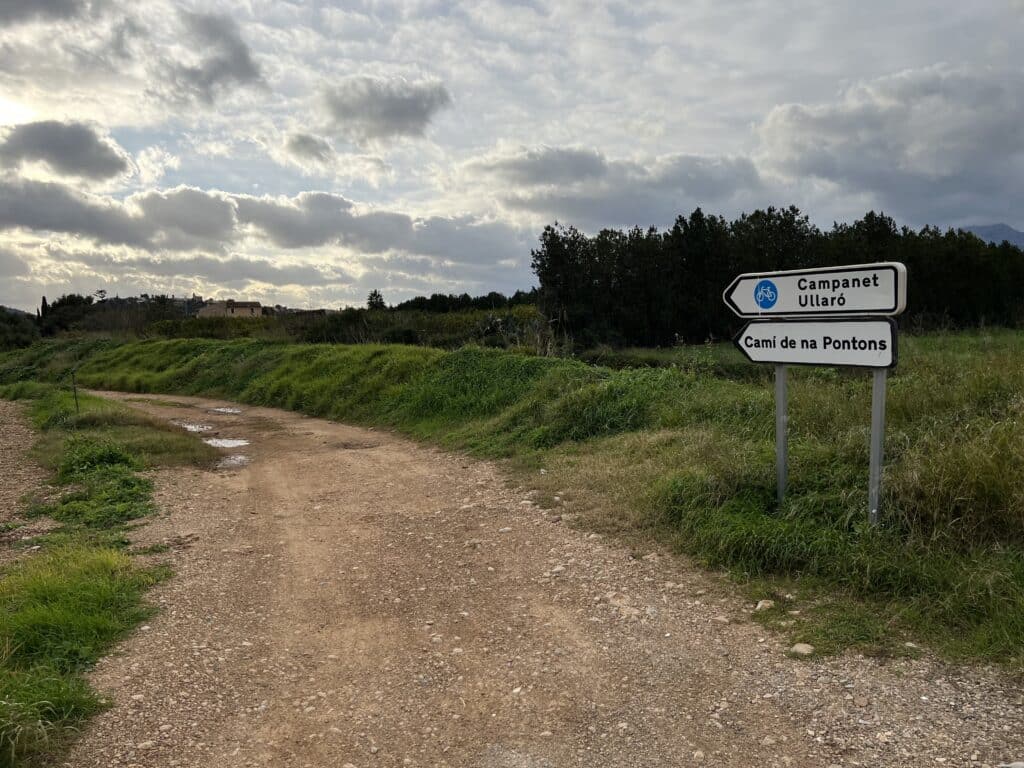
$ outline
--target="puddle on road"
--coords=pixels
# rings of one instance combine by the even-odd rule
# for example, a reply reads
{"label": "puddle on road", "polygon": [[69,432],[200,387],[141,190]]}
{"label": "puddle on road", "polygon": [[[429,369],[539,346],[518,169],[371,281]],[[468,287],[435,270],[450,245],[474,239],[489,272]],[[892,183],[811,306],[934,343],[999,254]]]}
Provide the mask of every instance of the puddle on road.
{"label": "puddle on road", "polygon": [[227,449],[247,446],[251,443],[245,439],[215,438],[206,438],[202,441],[214,447]]}
{"label": "puddle on road", "polygon": [[196,433],[206,432],[212,430],[213,426],[205,424],[182,421],[172,421],[172,423],[184,429],[189,432]]}
{"label": "puddle on road", "polygon": [[337,449],[348,450],[367,450],[379,447],[380,443],[355,441],[341,441],[329,446]]}
{"label": "puddle on road", "polygon": [[241,413],[243,411],[241,409],[232,407],[215,407],[210,409],[211,412],[225,414],[229,414],[236,415]]}
{"label": "puddle on road", "polygon": [[248,464],[250,460],[249,457],[243,454],[232,454],[222,459],[217,466],[220,469],[226,469],[242,467]]}

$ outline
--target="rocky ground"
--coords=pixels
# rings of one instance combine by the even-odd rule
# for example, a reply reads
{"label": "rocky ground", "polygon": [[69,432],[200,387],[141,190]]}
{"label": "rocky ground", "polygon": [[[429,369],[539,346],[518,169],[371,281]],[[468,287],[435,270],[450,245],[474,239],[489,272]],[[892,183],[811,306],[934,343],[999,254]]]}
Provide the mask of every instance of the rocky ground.
{"label": "rocky ground", "polygon": [[1024,758],[1024,693],[1018,681],[995,669],[949,666],[928,657],[885,661],[859,657],[793,659],[780,639],[750,619],[753,607],[717,578],[657,552],[637,558],[614,542],[571,528],[506,481],[496,466],[437,451],[385,434],[267,409],[244,408],[237,414],[211,411],[226,404],[180,398],[182,405],[130,402],[157,416],[210,426],[217,436],[251,441],[226,453],[243,457],[216,471],[177,470],[155,473],[161,514],[133,533],[137,545],[163,544],[177,575],[151,594],[163,610],[94,671],[93,681],[114,703],[83,732],[66,766],[235,767],[478,766],[482,768],[540,768],[560,766],[992,766]]}

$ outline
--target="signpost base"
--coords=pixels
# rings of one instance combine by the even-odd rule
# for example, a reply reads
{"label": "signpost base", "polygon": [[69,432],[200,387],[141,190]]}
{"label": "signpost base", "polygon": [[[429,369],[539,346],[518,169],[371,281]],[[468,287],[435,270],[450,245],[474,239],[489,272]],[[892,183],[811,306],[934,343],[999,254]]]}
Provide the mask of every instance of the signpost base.
{"label": "signpost base", "polygon": [[887,369],[880,369],[873,372],[871,429],[870,446],[869,490],[869,521],[872,526],[877,526],[879,522],[881,480],[884,444],[886,399]]}
{"label": "signpost base", "polygon": [[787,487],[788,471],[788,402],[787,369],[786,365],[775,365],[776,437],[777,471],[777,500],[780,510],[782,506]]}

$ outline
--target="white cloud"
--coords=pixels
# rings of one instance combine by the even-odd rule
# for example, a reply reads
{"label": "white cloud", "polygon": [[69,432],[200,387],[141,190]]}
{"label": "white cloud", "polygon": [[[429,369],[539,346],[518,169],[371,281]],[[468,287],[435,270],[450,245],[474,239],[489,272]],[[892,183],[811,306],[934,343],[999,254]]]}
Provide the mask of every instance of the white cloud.
{"label": "white cloud", "polygon": [[[127,288],[227,291],[227,274],[214,268],[235,259],[344,271],[351,283],[321,285],[315,272],[290,272],[309,281],[277,292],[253,278],[245,290],[305,301],[339,301],[378,281],[396,301],[413,291],[526,287],[530,247],[539,227],[555,218],[587,227],[665,224],[696,206],[730,215],[758,206],[796,202],[824,226],[879,206],[911,225],[1004,221],[1021,229],[1021,121],[1020,0],[959,4],[936,14],[929,0],[809,4],[800,0],[641,0],[597,4],[576,0],[485,0],[471,5],[431,0],[312,4],[233,0],[181,4],[172,0],[13,0],[0,9],[0,118],[7,114],[6,136],[15,122],[82,124],[94,133],[74,150],[70,141],[12,153],[0,178],[0,248],[32,269],[0,286],[0,304],[8,291],[92,284],[105,275]],[[133,265],[117,272],[109,260]]]}
{"label": "white cloud", "polygon": [[169,169],[175,170],[181,167],[181,159],[159,146],[152,146],[144,149],[137,155],[135,160],[138,170],[139,180],[143,185],[151,186],[161,179]]}

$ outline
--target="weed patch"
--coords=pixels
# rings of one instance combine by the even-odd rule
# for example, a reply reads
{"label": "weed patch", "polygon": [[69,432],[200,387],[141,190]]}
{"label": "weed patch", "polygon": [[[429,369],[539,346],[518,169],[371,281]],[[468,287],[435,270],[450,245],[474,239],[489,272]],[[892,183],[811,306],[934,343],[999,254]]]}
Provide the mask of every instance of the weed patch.
{"label": "weed patch", "polygon": [[[552,497],[568,489],[589,501],[580,511],[587,526],[659,539],[703,561],[757,581],[798,579],[883,613],[878,632],[918,634],[949,653],[1024,664],[1024,379],[1024,333],[987,331],[902,338],[900,366],[890,379],[883,526],[876,531],[866,526],[870,378],[861,372],[811,368],[791,371],[790,493],[782,510],[775,504],[773,399],[768,369],[747,364],[726,344],[667,350],[598,350],[587,357],[598,365],[472,347],[451,351],[396,345],[333,346],[246,340],[182,339],[133,343],[59,340],[0,357],[0,386],[32,388],[26,381],[60,378],[56,361],[76,363],[80,382],[94,387],[223,397],[357,423],[390,427],[482,456],[513,458],[518,466],[549,471],[530,480]],[[39,423],[73,424],[83,416],[67,414],[65,406],[42,409]],[[851,630],[842,635],[852,642],[875,643],[874,629]]]}
{"label": "weed patch", "polygon": [[129,411],[121,405],[80,393],[77,409],[71,394],[50,384],[16,383],[0,390],[5,397],[30,400],[30,415],[42,434],[35,450],[66,489],[54,502],[33,505],[29,515],[45,515],[63,525],[31,540],[41,552],[12,561],[0,576],[0,768],[35,764],[58,751],[70,731],[103,706],[81,674],[152,611],[142,600],[147,589],[167,574],[162,568],[138,568],[124,551],[126,524],[152,512],[152,484],[137,471],[165,460],[203,462],[206,448],[199,440]]}

